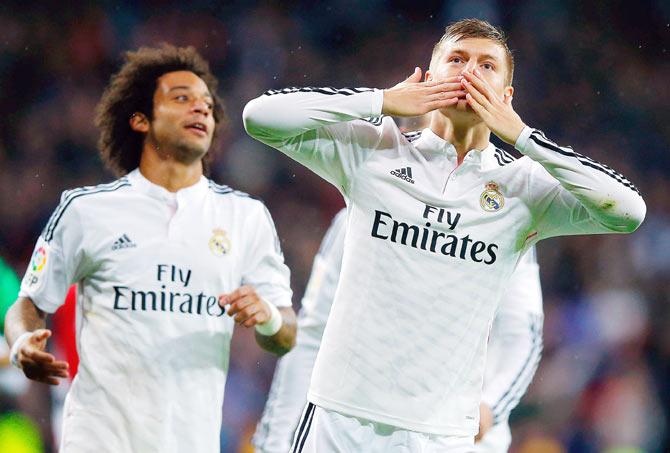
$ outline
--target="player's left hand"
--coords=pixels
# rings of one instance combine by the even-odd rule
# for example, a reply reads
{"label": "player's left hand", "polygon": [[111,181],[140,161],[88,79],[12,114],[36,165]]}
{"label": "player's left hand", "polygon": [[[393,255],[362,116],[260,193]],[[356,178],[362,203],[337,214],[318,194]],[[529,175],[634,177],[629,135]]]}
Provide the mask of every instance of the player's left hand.
{"label": "player's left hand", "polygon": [[463,72],[464,77],[462,81],[463,86],[467,92],[466,96],[466,100],[471,107],[484,122],[493,133],[506,143],[514,145],[525,126],[519,115],[515,112],[511,104],[512,97],[508,96],[501,98],[491,87],[482,76],[477,68],[472,72]]}
{"label": "player's left hand", "polygon": [[261,324],[269,320],[272,314],[266,303],[260,298],[253,287],[248,285],[244,285],[230,293],[219,296],[219,305],[224,308],[228,304],[227,312],[229,316],[234,317],[235,323],[247,327],[252,327],[257,324]]}

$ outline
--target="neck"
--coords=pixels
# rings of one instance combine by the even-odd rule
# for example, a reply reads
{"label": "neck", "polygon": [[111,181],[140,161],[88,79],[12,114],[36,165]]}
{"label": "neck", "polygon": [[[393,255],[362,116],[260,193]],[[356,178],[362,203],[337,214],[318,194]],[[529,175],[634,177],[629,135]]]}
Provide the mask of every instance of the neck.
{"label": "neck", "polygon": [[447,116],[439,111],[434,111],[431,116],[430,129],[437,135],[453,145],[457,152],[458,160],[458,164],[462,163],[465,156],[470,150],[482,151],[489,145],[490,131],[484,122],[479,122],[473,123],[470,118],[464,118],[463,121],[457,121]]}
{"label": "neck", "polygon": [[202,160],[200,159],[188,164],[176,161],[169,153],[159,153],[153,145],[145,142],[141,156],[139,168],[141,173],[146,179],[155,184],[163,187],[171,192],[176,192],[181,189],[191,186],[197,183],[203,174]]}

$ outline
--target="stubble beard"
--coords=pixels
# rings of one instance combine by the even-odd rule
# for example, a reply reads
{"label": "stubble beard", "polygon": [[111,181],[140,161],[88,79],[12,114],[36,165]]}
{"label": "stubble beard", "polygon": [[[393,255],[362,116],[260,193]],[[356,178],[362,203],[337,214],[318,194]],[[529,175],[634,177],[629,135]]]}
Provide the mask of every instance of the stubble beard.
{"label": "stubble beard", "polygon": [[208,149],[201,145],[189,142],[189,141],[183,138],[177,138],[165,140],[161,143],[157,139],[152,133],[149,138],[154,147],[159,155],[166,159],[171,159],[185,165],[190,165],[197,161],[202,159],[206,154]]}

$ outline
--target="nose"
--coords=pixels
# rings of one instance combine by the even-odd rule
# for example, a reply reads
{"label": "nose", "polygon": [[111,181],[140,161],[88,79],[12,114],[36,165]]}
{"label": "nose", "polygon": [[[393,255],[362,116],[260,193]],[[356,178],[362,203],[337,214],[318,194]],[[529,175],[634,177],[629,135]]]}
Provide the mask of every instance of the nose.
{"label": "nose", "polygon": [[467,61],[467,62],[463,67],[461,74],[464,72],[468,72],[472,73],[476,67],[476,61],[473,57]]}
{"label": "nose", "polygon": [[210,114],[209,108],[207,102],[203,99],[196,99],[192,104],[191,110],[194,112],[200,113],[206,116]]}

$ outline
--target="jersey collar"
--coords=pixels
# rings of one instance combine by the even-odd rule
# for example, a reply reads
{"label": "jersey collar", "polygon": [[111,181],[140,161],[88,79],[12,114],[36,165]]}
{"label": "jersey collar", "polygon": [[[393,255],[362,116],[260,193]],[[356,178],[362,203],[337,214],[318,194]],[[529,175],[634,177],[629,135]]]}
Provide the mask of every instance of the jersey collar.
{"label": "jersey collar", "polygon": [[156,199],[168,201],[178,199],[190,199],[202,196],[207,193],[208,187],[207,179],[202,175],[197,183],[176,192],[171,192],[164,188],[150,181],[143,176],[138,167],[128,174],[128,178],[134,188]]}
{"label": "jersey collar", "polygon": [[[422,132],[420,137],[416,143],[416,147],[429,151],[445,153],[449,159],[455,161],[457,158],[457,151],[453,145],[436,134],[429,128],[425,128]],[[474,163],[483,169],[493,159],[492,155],[496,147],[489,142],[485,149],[480,151],[476,150],[472,150],[467,153],[464,162]]]}

